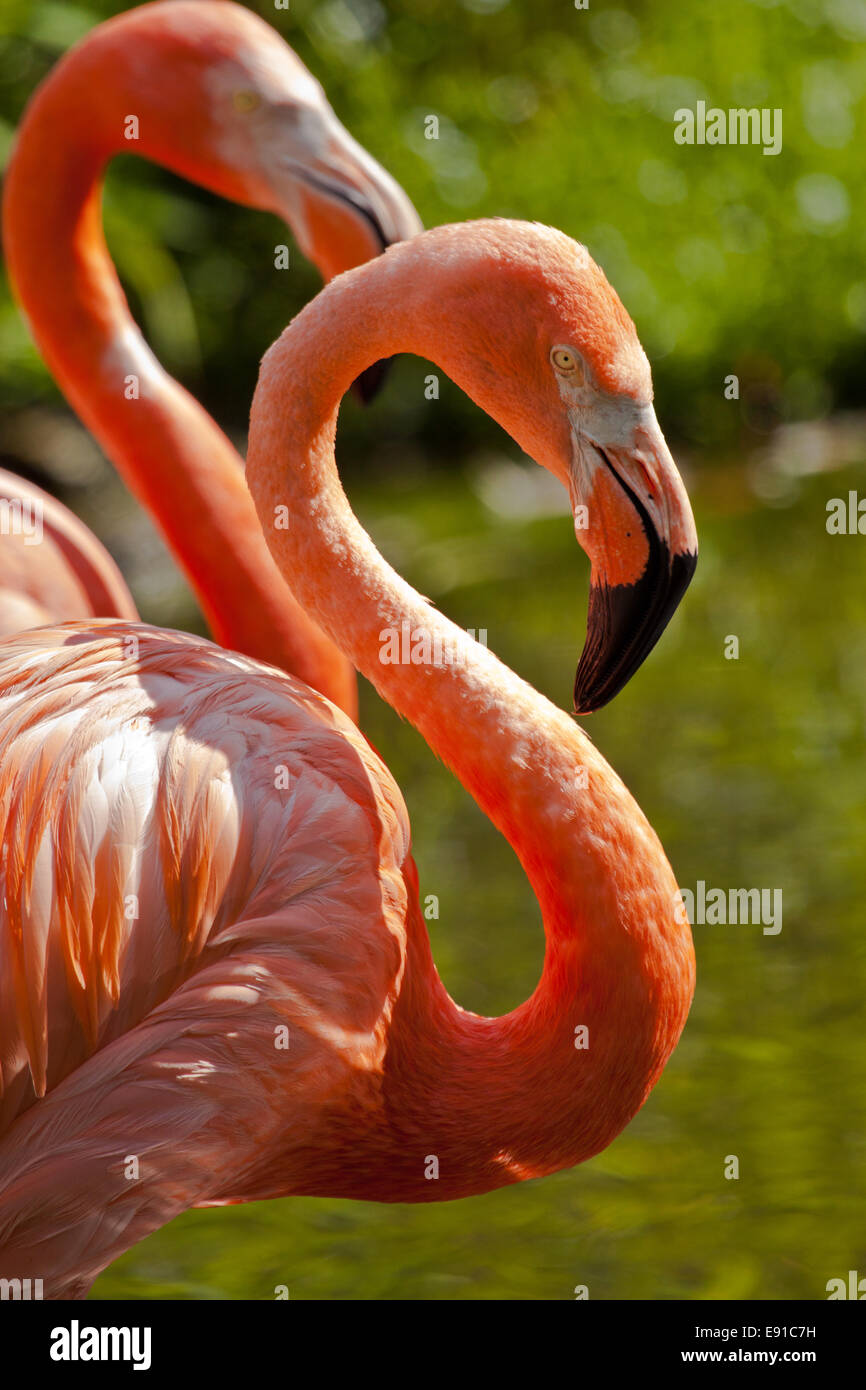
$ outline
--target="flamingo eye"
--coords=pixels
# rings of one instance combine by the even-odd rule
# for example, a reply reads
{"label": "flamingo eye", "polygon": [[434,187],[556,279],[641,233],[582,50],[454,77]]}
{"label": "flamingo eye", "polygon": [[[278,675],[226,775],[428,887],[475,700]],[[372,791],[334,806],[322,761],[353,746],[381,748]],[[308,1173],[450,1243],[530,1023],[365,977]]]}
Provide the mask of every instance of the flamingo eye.
{"label": "flamingo eye", "polygon": [[553,366],[560,374],[583,380],[583,366],[578,354],[569,348],[561,347],[554,347],[550,353],[550,360]]}
{"label": "flamingo eye", "polygon": [[253,110],[260,105],[261,98],[256,92],[248,90],[242,90],[233,94],[233,105],[237,111],[246,113]]}

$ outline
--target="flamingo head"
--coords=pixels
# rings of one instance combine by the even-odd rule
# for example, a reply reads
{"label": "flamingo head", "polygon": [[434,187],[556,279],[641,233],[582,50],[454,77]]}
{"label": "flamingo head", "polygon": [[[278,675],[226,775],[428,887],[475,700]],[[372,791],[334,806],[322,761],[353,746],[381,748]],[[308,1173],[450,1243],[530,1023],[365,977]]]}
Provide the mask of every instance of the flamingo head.
{"label": "flamingo head", "polygon": [[[243,166],[247,202],[276,212],[291,228],[304,254],[315,264],[326,282],[384,252],[391,244],[411,238],[423,228],[418,214],[398,183],[341,125],[318,83],[284,44],[278,43],[277,62],[264,73],[233,74],[230,117],[228,102],[222,104],[233,129],[225,148],[239,150],[245,146],[249,157],[235,155],[235,168]],[[371,364],[354,382],[355,394],[367,405],[380,390],[391,362],[388,358]]]}
{"label": "flamingo head", "polygon": [[[345,131],[328,102],[320,84],[272,27],[244,7],[220,0],[166,0],[140,7],[101,25],[99,42],[88,39],[95,66],[109,44],[116,61],[100,64],[98,84],[105,112],[134,110],[127,95],[130,64],[137,70],[136,91],[153,91],[153,101],[142,101],[141,144],[128,146],[231,200],[277,214],[289,225],[302,251],[327,280],[380,254],[391,244],[416,235],[422,224],[411,202],[395,180]],[[362,399],[371,398],[385,373],[378,363],[358,381]],[[122,129],[122,119],[111,113],[106,126],[112,132]]]}
{"label": "flamingo head", "polygon": [[[453,378],[511,434],[525,452],[561,479],[571,497],[576,536],[592,563],[586,640],[575,679],[574,711],[586,714],[606,704],[623,688],[659,639],[691,580],[697,561],[697,535],[689,499],[655,416],[650,368],[633,323],[607,279],[585,249],[560,232],[535,224],[495,219],[426,233],[424,239],[439,237],[437,260],[442,278],[460,277],[450,304],[452,341],[458,340],[457,360],[448,364]],[[459,305],[460,331],[454,334],[453,304]]]}

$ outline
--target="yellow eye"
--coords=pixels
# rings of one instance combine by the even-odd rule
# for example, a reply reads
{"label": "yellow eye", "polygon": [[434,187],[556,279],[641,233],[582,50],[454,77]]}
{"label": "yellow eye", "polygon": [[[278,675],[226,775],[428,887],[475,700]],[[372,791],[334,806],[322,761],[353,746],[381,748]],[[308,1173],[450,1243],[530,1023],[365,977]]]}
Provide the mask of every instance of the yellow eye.
{"label": "yellow eye", "polygon": [[260,103],[260,97],[256,92],[247,90],[235,92],[233,99],[233,104],[236,110],[240,112],[248,112],[254,110]]}
{"label": "yellow eye", "polygon": [[560,372],[570,374],[577,372],[580,364],[577,355],[569,349],[557,347],[552,349],[550,353],[550,359],[553,366]]}

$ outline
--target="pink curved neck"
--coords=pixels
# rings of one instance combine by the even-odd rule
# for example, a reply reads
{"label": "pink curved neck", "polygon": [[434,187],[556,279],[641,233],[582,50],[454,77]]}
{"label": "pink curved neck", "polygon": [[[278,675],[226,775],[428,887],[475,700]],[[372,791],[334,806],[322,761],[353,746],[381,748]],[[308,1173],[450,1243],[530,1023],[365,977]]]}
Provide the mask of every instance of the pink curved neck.
{"label": "pink curved neck", "polygon": [[[427,603],[386,564],[352,513],[337,477],[334,450],[337,405],[354,377],[370,362],[399,351],[428,357],[472,392],[471,366],[461,355],[460,294],[449,302],[421,240],[401,246],[336,281],[302,312],[265,357],[251,417],[248,480],[272,551],[283,571],[298,575],[297,595],[390,704],[413,723],[514,847],[538,898],[547,937],[542,979],[526,1003],[504,1018],[486,1019],[465,1013],[450,1000],[435,972],[417,899],[410,910],[409,960],[391,1027],[386,1075],[388,1122],[387,1165],[372,1163],[366,1180],[349,1182],[347,1194],[418,1201],[455,1196],[571,1165],[604,1148],[642,1104],[681,1034],[694,986],[690,928],[675,915],[676,882],[656,836],[626,789],[577,725]],[[391,664],[380,660],[384,633],[406,623],[461,659],[445,666]],[[420,1179],[418,1150],[440,1157],[440,1180],[426,1183]],[[268,523],[279,503],[290,508],[291,529],[277,532]],[[588,1028],[588,1049],[575,1047],[576,1028]]]}
{"label": "pink curved neck", "polygon": [[147,158],[148,92],[136,90],[133,75],[121,83],[122,109],[139,114],[142,138],[134,147],[125,143],[121,115],[105,131],[94,127],[85,95],[88,84],[99,81],[100,65],[107,64],[117,86],[130,46],[104,33],[73,51],[44,83],[25,114],[6,181],[4,200],[4,244],[12,281],[45,360],[72,405],[116,465],[133,492],[154,517],[195,592],[217,641],[295,674],[356,715],[355,678],[346,661],[297,604],[268,553],[244,479],[242,460],[221,430],[191,396],[161,369],[132,319],[106,247],[101,225],[100,190],[105,163],[113,154],[131,149]]}

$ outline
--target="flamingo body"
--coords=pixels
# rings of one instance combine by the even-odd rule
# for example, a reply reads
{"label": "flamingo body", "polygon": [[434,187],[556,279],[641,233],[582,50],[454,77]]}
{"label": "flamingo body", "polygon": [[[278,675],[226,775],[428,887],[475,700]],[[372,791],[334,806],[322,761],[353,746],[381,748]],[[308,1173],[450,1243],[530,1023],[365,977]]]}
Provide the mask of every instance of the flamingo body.
{"label": "flamingo body", "polygon": [[[0,918],[0,1272],[50,1270],[49,1297],[82,1295],[103,1265],[145,1232],[187,1207],[307,1193],[388,1201],[434,1201],[481,1192],[554,1170],[563,1160],[539,1157],[538,1115],[508,1095],[550,1064],[525,1008],[504,1020],[480,1019],[453,1006],[435,972],[420,907],[405,802],[390,773],[347,716],[295,679],[190,635],[106,621],[24,632],[0,644],[0,816],[5,910]],[[547,1127],[576,1162],[605,1146],[645,1098],[644,1071],[596,1098],[574,1133],[574,1100],[546,1079]],[[486,1032],[507,1073],[510,1047],[526,1049],[512,1076],[502,1076],[481,1046]],[[677,979],[689,963],[673,941],[667,967]],[[572,1063],[573,1027],[561,1028],[562,1062]],[[431,1152],[443,1165],[437,1183],[424,1176]],[[451,1107],[467,1109],[465,1124],[443,1122]],[[126,1178],[130,1156],[138,1163],[139,1180]],[[618,795],[608,768],[606,792]],[[649,1041],[638,1028],[635,1049]]]}
{"label": "flamingo body", "polygon": [[[338,1102],[357,1123],[381,1110],[382,1068],[388,1022],[406,952],[408,822],[403,800],[388,771],[345,715],[299,682],[201,639],[138,625],[76,623],[17,636],[0,645],[0,799],[6,911],[0,922],[0,1264],[4,1271],[25,1262],[31,1240],[54,1275],[52,1291],[74,1292],[102,1266],[87,1264],[111,1189],[128,1195],[115,1142],[142,1162],[141,1206],[153,1201],[151,1165],[167,1142],[184,1158],[184,1204],[249,1196],[269,1162],[299,1189],[316,1179],[301,1157],[316,1130],[327,1133],[329,1107]],[[134,1197],[114,1233],[122,1247],[139,1215]],[[90,1174],[73,1202],[68,1195],[80,1174]],[[230,1142],[239,1163],[235,1171],[221,1151]],[[285,1050],[274,1046],[280,1029],[288,1033]],[[326,1146],[319,1180],[328,1186]],[[210,1132],[205,1151],[194,1138]]]}
{"label": "flamingo body", "polygon": [[[0,1139],[0,1276],[45,1278],[48,1297],[79,1294],[117,1254],[188,1206],[303,1194],[418,1202],[466,1196],[575,1165],[606,1147],[643,1104],[681,1035],[694,986],[694,950],[675,879],[656,835],[623,784],[579,726],[428,603],[388,567],[352,514],[335,469],[334,442],[339,399],[368,364],[396,351],[418,351],[445,369],[570,487],[576,509],[589,499],[590,528],[584,539],[601,597],[591,610],[585,690],[602,702],[631,675],[675,605],[697,542],[689,502],[652,411],[649,369],[626,311],[586,251],[552,228],[498,221],[435,229],[338,278],[299,315],[265,357],[252,409],[247,477],[269,547],[307,610],[454,772],[518,854],[540,905],[546,940],[543,974],[525,1002],[501,1019],[475,1016],[452,1001],[436,972],[420,908],[404,803],[390,775],[347,717],[295,679],[198,639],[124,623],[65,624],[0,642],[0,1052],[5,1130]],[[383,632],[407,624],[452,657],[402,665],[381,661]],[[292,525],[275,527],[276,507],[286,507]]]}

